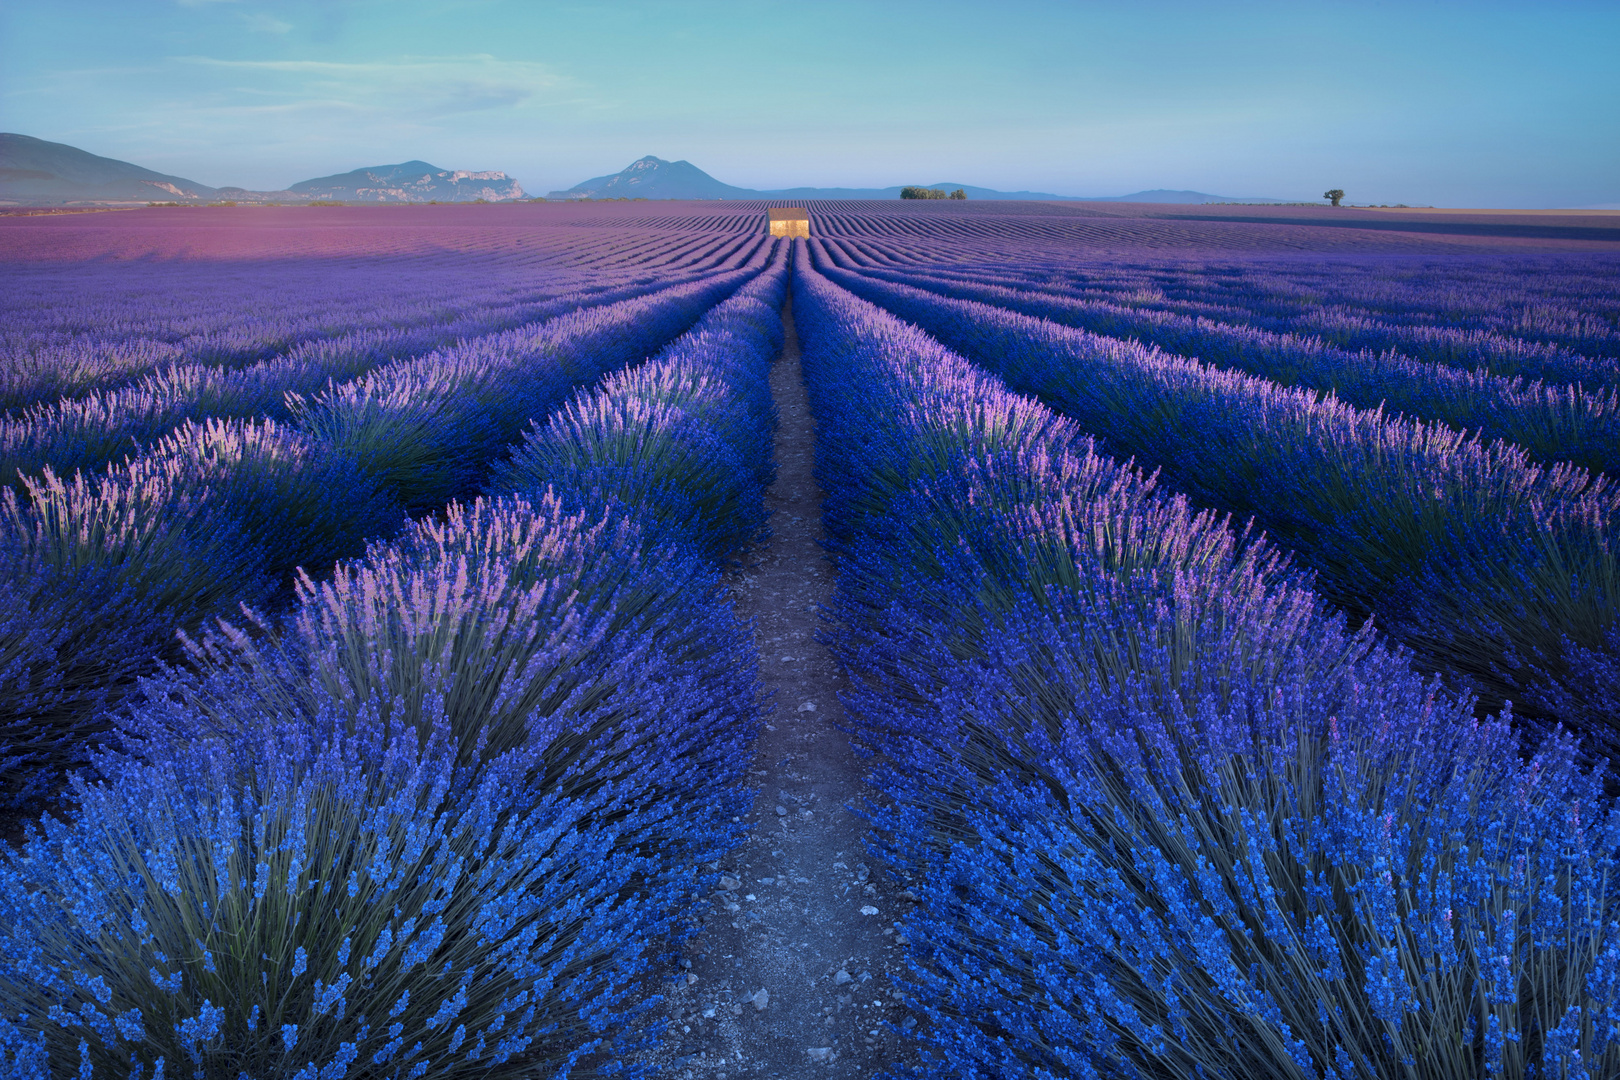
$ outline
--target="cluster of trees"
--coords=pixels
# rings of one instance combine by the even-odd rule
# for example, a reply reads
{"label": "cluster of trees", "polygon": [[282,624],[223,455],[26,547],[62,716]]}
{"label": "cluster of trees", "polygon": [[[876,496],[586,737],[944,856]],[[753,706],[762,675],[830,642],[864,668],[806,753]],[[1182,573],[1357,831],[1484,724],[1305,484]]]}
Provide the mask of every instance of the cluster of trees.
{"label": "cluster of trees", "polygon": [[967,198],[964,189],[959,188],[947,194],[944,190],[915,186],[906,186],[902,188],[900,198],[905,199],[944,199],[963,200]]}

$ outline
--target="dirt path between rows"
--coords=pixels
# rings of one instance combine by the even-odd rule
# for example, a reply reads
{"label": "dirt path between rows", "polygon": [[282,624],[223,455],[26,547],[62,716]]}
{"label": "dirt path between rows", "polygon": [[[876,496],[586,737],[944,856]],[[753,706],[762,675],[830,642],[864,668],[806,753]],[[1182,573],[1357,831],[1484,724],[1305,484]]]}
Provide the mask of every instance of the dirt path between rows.
{"label": "dirt path between rows", "polygon": [[815,428],[805,391],[790,301],[784,312],[788,340],[772,371],[771,388],[781,415],[775,443],[779,477],[766,494],[774,537],[729,583],[740,620],[754,620],[763,685],[775,702],[758,742],[752,775],[757,784],[750,840],[733,853],[699,934],[688,951],[685,983],[665,992],[670,1034],[659,1056],[660,1077],[672,1080],[787,1080],[799,1077],[869,1080],[889,1065],[910,1058],[901,1039],[883,1023],[909,1024],[889,976],[903,967],[894,923],[909,906],[863,851],[864,823],[849,811],[866,797],[863,770],[837,726],[842,717],[836,694],[846,686],[829,652],[815,641],[820,608],[831,596],[835,574],[821,547],[820,490],[813,477]]}

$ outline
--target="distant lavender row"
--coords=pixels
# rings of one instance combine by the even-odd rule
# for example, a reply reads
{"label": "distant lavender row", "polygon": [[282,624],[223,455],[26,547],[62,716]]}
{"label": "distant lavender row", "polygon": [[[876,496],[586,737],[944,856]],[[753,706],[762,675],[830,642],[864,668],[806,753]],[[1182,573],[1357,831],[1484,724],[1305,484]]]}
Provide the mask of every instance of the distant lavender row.
{"label": "distant lavender row", "polygon": [[[694,243],[643,243],[660,255],[604,268],[523,268],[523,273],[469,273],[466,267],[440,265],[432,260],[348,260],[296,268],[271,264],[221,269],[205,278],[194,264],[157,268],[133,281],[126,266],[87,281],[71,276],[71,296],[36,281],[46,318],[24,318],[29,330],[15,335],[16,343],[30,345],[16,380],[25,388],[30,372],[40,381],[90,375],[88,368],[101,360],[174,352],[174,362],[231,367],[269,358],[287,348],[351,334],[429,333],[434,325],[476,324],[480,313],[574,293],[587,293],[734,267],[747,258],[757,237],[740,242],[725,239]],[[74,335],[41,328],[70,313],[83,325]],[[140,372],[119,370],[112,377],[126,381]],[[305,286],[285,296],[289,277]],[[502,325],[498,314],[484,314],[490,326]]]}
{"label": "distant lavender row", "polygon": [[[464,357],[482,351],[496,357],[509,351],[544,347],[547,321],[590,305],[605,307],[660,291],[683,281],[708,279],[714,270],[638,281],[608,289],[567,296],[496,317],[494,325],[532,324],[529,329],[491,330],[489,323],[479,319],[395,333],[362,333],[301,346],[285,356],[237,369],[198,365],[172,367],[148,376],[130,387],[31,409],[0,423],[0,482],[14,484],[48,464],[64,475],[75,469],[96,470],[134,452],[186,419],[266,416],[285,421],[292,419],[289,395],[317,395],[334,383],[347,385],[382,364],[381,378],[389,371],[410,372],[413,365],[435,365],[434,354],[413,360],[412,355],[428,349],[445,349]],[[740,249],[717,269],[721,272],[761,260],[763,249],[756,244]]]}
{"label": "distant lavender row", "polygon": [[773,248],[761,243],[743,268],[704,277],[645,296],[577,311],[536,327],[463,344],[416,359],[390,364],[311,396],[287,395],[297,427],[378,478],[412,513],[430,510],[476,491],[489,467],[519,440],[531,419],[551,414],[575,388],[645,358],[688,329],[710,308],[764,270]]}
{"label": "distant lavender row", "polygon": [[[174,1072],[323,1077],[381,1065],[378,1075],[511,1078],[619,1071],[658,1036],[644,982],[671,969],[671,947],[691,933],[712,865],[740,840],[758,701],[757,660],[719,585],[713,538],[758,528],[772,417],[763,374],[782,335],[772,303],[780,300],[785,267],[782,258],[652,362],[608,380],[530,436],[513,476],[532,488],[452,508],[339,569],[329,584],[300,581],[299,606],[281,628],[248,636],[227,628],[194,650],[197,677],[171,673],[152,683],[124,730],[133,754],[98,759],[104,783],[78,782],[80,808],[5,858],[0,881],[0,1056],[19,1077],[55,1076],[76,1067],[145,1076],[162,1061]],[[626,483],[615,446],[626,437],[681,446],[651,483]],[[691,535],[670,534],[662,517],[676,488],[697,508],[717,474],[736,485],[730,508],[686,519]],[[584,424],[594,436],[560,456],[542,447],[574,438]]]}
{"label": "distant lavender row", "polygon": [[0,411],[15,411],[37,403],[99,390],[115,390],[157,369],[184,363],[231,368],[268,359],[314,342],[328,343],[337,338],[399,338],[403,343],[449,324],[467,328],[465,336],[533,320],[526,311],[563,296],[594,291],[605,286],[563,281],[560,288],[500,288],[469,293],[465,290],[447,291],[441,281],[433,293],[399,296],[397,282],[390,282],[388,304],[372,304],[361,314],[326,311],[301,319],[295,329],[243,312],[227,331],[190,335],[178,344],[150,337],[99,337],[88,335],[2,333],[7,355],[0,362]]}
{"label": "distant lavender row", "polygon": [[[1192,299],[1171,300],[1162,292],[1160,277],[1191,273],[1166,263],[1162,276],[1122,267],[1114,274],[1101,270],[1068,287],[1058,283],[1051,272],[1015,267],[944,268],[906,263],[878,246],[844,241],[831,246],[841,247],[860,268],[903,272],[921,286],[925,277],[950,286],[995,286],[1016,291],[1020,310],[1101,333],[1149,338],[1167,331],[1174,337],[1179,328],[1206,327],[1206,320],[1226,325],[1201,330],[1233,335],[1298,337],[1300,347],[1388,353],[1421,363],[1557,383],[1580,383],[1589,388],[1620,386],[1620,360],[1603,356],[1589,357],[1551,344],[1514,337],[1492,330],[1445,325],[1392,326],[1360,311],[1314,307],[1290,318],[1261,318],[1243,308],[1200,297],[1196,277],[1177,292]],[[1205,275],[1217,283],[1227,275],[1219,268],[1209,268]]]}
{"label": "distant lavender row", "polygon": [[1158,261],[1113,260],[1073,266],[1032,260],[1024,266],[1001,266],[1003,273],[1038,273],[1046,278],[1048,288],[1135,294],[1136,301],[1275,329],[1325,333],[1354,332],[1357,324],[1339,325],[1342,316],[1366,320],[1365,329],[1398,334],[1407,330],[1458,330],[1509,341],[1613,357],[1620,318],[1620,298],[1614,287],[1612,257],[1427,256],[1416,258],[1252,258],[1239,261],[1177,258]]}
{"label": "distant lavender row", "polygon": [[648,541],[679,543],[719,563],[767,536],[762,493],[776,475],[772,447],[776,415],[769,388],[769,363],[782,346],[781,307],[787,287],[788,245],[775,246],[770,266],[651,362],[613,375],[528,432],[521,447],[495,469],[491,489],[538,493],[558,474],[571,476],[573,487],[594,501],[638,507]]}
{"label": "distant lavender row", "polygon": [[1517,447],[1471,439],[1440,425],[1384,416],[1262,380],[984,305],[846,274],[856,292],[917,325],[1020,390],[1040,397],[1104,440],[1111,451],[1158,469],[1198,502],[1256,520],[1273,538],[1294,548],[1333,601],[1356,613],[1373,615],[1384,630],[1415,650],[1423,664],[1482,694],[1494,708],[1508,698],[1529,714],[1582,731],[1605,754],[1620,755],[1614,705],[1620,698],[1620,489],[1571,466],[1538,467]]}
{"label": "distant lavender row", "polygon": [[[302,275],[310,291],[269,302],[255,282],[229,276],[230,293],[212,296],[187,295],[184,306],[165,293],[128,295],[113,303],[97,303],[91,296],[42,298],[41,308],[19,307],[6,312],[0,335],[5,350],[0,355],[0,402],[8,411],[49,399],[116,387],[160,366],[187,363],[228,367],[269,359],[306,342],[359,333],[391,332],[482,317],[587,288],[589,283],[561,278],[550,290],[532,283],[516,288],[510,281],[473,290],[429,276],[426,281],[392,274],[386,289],[332,299],[332,285],[343,283],[350,274],[337,273],[334,282],[314,274]],[[67,307],[80,325],[72,332],[47,328],[46,312],[60,313]],[[148,319],[157,306],[172,307],[161,331],[131,319],[132,314]],[[200,330],[175,326],[181,320],[221,324]],[[94,280],[86,283],[90,293],[98,291]]]}
{"label": "distant lavender row", "polygon": [[[502,275],[495,285],[460,268],[366,265],[343,262],[311,265],[301,273],[277,264],[206,271],[194,265],[157,266],[135,279],[126,265],[79,269],[71,276],[38,272],[19,278],[0,316],[0,412],[55,397],[116,387],[162,365],[185,364],[230,367],[266,360],[302,345],[343,335],[411,336],[441,325],[496,326],[513,325],[510,309],[567,295],[629,284],[624,271]],[[638,278],[715,269],[745,245],[724,237],[683,250],[680,266],[636,268]]]}
{"label": "distant lavender row", "polygon": [[391,366],[301,403],[302,432],[268,419],[189,421],[146,453],[100,477],[63,479],[48,465],[40,478],[25,477],[26,501],[7,489],[0,548],[8,579],[19,583],[0,607],[0,773],[7,807],[30,806],[82,760],[112,707],[156,657],[174,656],[176,630],[193,631],[237,602],[265,605],[284,595],[295,566],[319,571],[400,522],[404,511],[429,511],[478,490],[493,463],[521,438],[524,426],[558,408],[576,388],[657,351],[761,270],[757,265],[639,298],[560,317],[534,329]]}
{"label": "distant lavender row", "polygon": [[1080,430],[798,262],[794,305],[818,432],[818,466],[839,566],[834,647],[854,682],[844,701],[856,738],[875,758],[874,850],[919,901],[903,928],[926,1077],[970,1080],[1030,1077],[1238,1080],[1275,1076],[1373,1080],[1420,1071],[1435,1080],[1609,1074],[1620,1067],[1620,961],[1611,926],[1620,909],[1612,887],[1620,817],[1596,778],[1576,772],[1567,740],[1549,742],[1526,764],[1505,717],[1475,723],[1470,704],[1427,683],[1366,629],[1353,633],[1292,575],[1276,552],[1096,452]]}
{"label": "distant lavender row", "polygon": [[[385,256],[357,246],[345,258],[217,262],[154,258],[139,265],[111,261],[62,267],[0,263],[6,282],[5,303],[0,304],[0,340],[84,336],[101,343],[143,338],[174,345],[239,342],[214,360],[254,358],[253,348],[290,348],[311,332],[329,335],[373,325],[375,313],[404,308],[413,323],[426,313],[408,314],[407,303],[457,303],[457,296],[500,298],[558,283],[578,285],[624,276],[625,270],[550,266],[513,267],[499,275],[479,262],[451,262],[425,253],[415,257]],[[643,270],[676,269],[705,261],[705,256],[731,247],[735,240],[681,236],[645,236],[624,247],[643,256]],[[548,254],[566,245],[550,243]]]}
{"label": "distant lavender row", "polygon": [[[1331,393],[1361,408],[1381,408],[1514,442],[1542,462],[1568,461],[1593,471],[1620,474],[1620,385],[1604,390],[1531,382],[1414,361],[1395,354],[1350,353],[1309,339],[1160,312],[1144,312],[1096,302],[1077,302],[997,287],[868,268],[867,276],[956,298],[973,300],[1111,337],[1136,340],[1188,358],[1242,371],[1289,386],[1297,385]],[[822,248],[838,262],[836,247]]]}
{"label": "distant lavender row", "polygon": [[[1480,333],[1474,341],[1488,350],[1501,338],[1541,343],[1594,358],[1620,359],[1620,290],[1614,286],[1619,266],[1611,255],[1519,255],[1497,250],[1487,260],[1468,250],[1423,248],[1419,236],[1373,257],[1352,247],[1340,255],[1330,240],[1349,231],[1280,224],[1265,227],[1216,221],[1045,217],[1024,213],[908,213],[876,203],[857,210],[831,205],[813,213],[815,234],[858,242],[875,254],[889,253],[897,263],[961,263],[966,270],[1039,275],[1053,288],[1157,293],[1161,301],[1223,305],[1262,329],[1320,334],[1341,347],[1384,349],[1396,347],[1418,359],[1445,363],[1445,354],[1473,335],[1402,335],[1403,326]],[[1102,258],[1101,251],[1137,248]]]}
{"label": "distant lavender row", "polygon": [[1252,312],[1261,327],[1318,334],[1349,347],[1405,348],[1400,342],[1460,340],[1441,335],[1402,337],[1403,330],[1471,331],[1492,337],[1542,343],[1595,357],[1620,358],[1620,290],[1616,290],[1613,258],[1428,259],[1415,263],[1372,264],[1258,265],[1233,276],[1218,293],[1201,274],[1184,274],[1178,282],[1166,282],[1174,293],[1185,287],[1188,295],[1236,305]]}

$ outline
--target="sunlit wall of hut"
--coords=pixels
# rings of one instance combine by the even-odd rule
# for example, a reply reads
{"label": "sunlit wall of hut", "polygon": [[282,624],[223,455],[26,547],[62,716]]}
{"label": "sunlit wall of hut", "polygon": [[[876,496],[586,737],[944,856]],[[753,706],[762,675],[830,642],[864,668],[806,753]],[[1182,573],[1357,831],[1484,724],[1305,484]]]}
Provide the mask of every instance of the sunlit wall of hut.
{"label": "sunlit wall of hut", "polygon": [[807,211],[802,208],[772,208],[768,211],[770,235],[776,237],[809,237],[809,219]]}

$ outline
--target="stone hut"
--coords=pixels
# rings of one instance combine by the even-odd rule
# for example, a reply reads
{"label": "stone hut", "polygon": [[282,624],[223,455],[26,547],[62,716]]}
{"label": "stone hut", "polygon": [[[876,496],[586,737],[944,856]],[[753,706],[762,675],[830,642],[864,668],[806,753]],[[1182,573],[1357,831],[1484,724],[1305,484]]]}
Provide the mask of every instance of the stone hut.
{"label": "stone hut", "polygon": [[768,211],[770,235],[776,237],[809,237],[809,219],[807,211],[802,208],[772,208]]}

